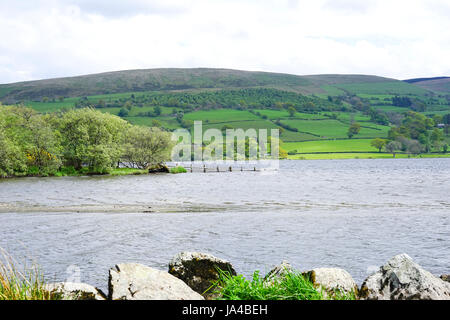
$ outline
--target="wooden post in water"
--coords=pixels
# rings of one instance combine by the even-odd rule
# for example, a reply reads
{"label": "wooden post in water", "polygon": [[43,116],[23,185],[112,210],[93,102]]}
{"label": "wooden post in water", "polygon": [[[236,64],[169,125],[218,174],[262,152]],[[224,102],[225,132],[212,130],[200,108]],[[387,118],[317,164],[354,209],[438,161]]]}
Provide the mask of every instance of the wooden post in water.
{"label": "wooden post in water", "polygon": [[232,166],[230,166],[229,169],[230,172],[232,172]]}
{"label": "wooden post in water", "polygon": [[206,173],[206,166],[207,165],[203,164],[203,172]]}
{"label": "wooden post in water", "polygon": [[193,170],[193,166],[191,162],[190,167],[190,171],[192,174]]}
{"label": "wooden post in water", "polygon": [[218,165],[217,168],[217,172],[220,172],[219,167]]}

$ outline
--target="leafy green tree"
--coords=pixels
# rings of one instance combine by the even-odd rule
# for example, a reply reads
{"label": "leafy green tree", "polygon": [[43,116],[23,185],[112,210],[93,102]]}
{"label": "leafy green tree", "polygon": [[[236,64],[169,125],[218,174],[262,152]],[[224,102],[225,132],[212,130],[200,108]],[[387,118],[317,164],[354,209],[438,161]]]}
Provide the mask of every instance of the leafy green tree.
{"label": "leafy green tree", "polygon": [[347,134],[350,139],[355,135],[359,133],[361,129],[361,127],[359,123],[353,122],[350,126],[348,130]]}
{"label": "leafy green tree", "polygon": [[440,149],[441,144],[444,139],[444,135],[442,131],[435,127],[430,136],[430,141],[434,148],[435,147],[436,149]]}
{"label": "leafy green tree", "polygon": [[147,169],[152,166],[159,164],[170,159],[170,152],[172,144],[171,138],[171,134],[158,128],[152,128],[136,126],[130,126],[126,132],[124,156],[120,159],[126,164],[142,169]]}
{"label": "leafy green tree", "polygon": [[382,148],[387,144],[387,140],[386,139],[376,138],[375,139],[371,141],[371,146],[375,147],[376,148],[381,152]]}
{"label": "leafy green tree", "polygon": [[162,112],[161,108],[160,106],[156,106],[154,109],[154,115],[156,116],[160,116]]}
{"label": "leafy green tree", "polygon": [[119,117],[127,117],[129,115],[129,111],[127,109],[123,108],[121,108],[118,114]]}
{"label": "leafy green tree", "polygon": [[85,165],[93,172],[105,172],[118,162],[123,151],[122,141],[125,130],[129,125],[127,122],[116,116],[89,109],[75,109],[63,114],[59,122],[59,130],[61,133],[64,158],[67,165],[72,165],[78,170]]}
{"label": "leafy green tree", "polygon": [[160,127],[162,126],[161,122],[155,119],[153,119],[152,122],[152,127]]}
{"label": "leafy green tree", "polygon": [[24,172],[27,170],[26,159],[25,155],[17,144],[11,139],[7,137],[7,133],[5,129],[5,125],[1,119],[1,114],[0,116],[0,177],[12,176],[16,173]]}
{"label": "leafy green tree", "polygon": [[60,143],[57,134],[52,127],[48,126],[48,119],[41,115],[36,115],[28,121],[27,125],[30,135],[28,140],[29,144],[27,148],[27,155],[30,165],[38,168],[39,172],[44,174],[53,173],[61,166],[60,151],[61,153]]}
{"label": "leafy green tree", "polygon": [[291,105],[288,109],[289,115],[290,117],[294,117],[295,113],[296,113],[296,109],[292,106]]}

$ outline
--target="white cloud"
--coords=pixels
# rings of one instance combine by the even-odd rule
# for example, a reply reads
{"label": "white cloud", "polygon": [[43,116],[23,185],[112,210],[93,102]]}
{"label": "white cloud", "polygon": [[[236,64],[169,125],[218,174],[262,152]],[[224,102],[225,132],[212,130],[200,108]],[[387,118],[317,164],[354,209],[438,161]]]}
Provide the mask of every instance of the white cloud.
{"label": "white cloud", "polygon": [[297,74],[344,73],[373,74],[403,79],[412,77],[450,75],[450,23],[448,17],[449,7],[445,1],[413,0],[370,1],[342,0],[228,1],[134,0],[130,1],[40,0],[25,5],[23,1],[0,1],[0,83],[126,69],[164,67],[214,67],[281,72]]}

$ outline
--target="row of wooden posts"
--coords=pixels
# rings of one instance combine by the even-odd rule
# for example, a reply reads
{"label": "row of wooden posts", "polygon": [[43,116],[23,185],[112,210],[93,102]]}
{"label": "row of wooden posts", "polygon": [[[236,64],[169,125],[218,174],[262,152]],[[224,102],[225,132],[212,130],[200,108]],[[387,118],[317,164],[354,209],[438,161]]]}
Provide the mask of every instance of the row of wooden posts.
{"label": "row of wooden posts", "polygon": [[[209,167],[204,164],[202,165],[204,166],[196,167],[191,164],[189,167],[185,167],[185,169],[186,169],[192,173],[198,169],[198,171],[201,171],[205,173],[208,172],[225,172],[242,171],[240,172],[247,171],[260,171],[254,166],[249,168],[245,168],[242,166],[233,169],[233,166],[227,166],[224,171],[221,167],[217,166],[214,168],[215,167]],[[176,165],[172,167],[178,167],[177,163]]]}

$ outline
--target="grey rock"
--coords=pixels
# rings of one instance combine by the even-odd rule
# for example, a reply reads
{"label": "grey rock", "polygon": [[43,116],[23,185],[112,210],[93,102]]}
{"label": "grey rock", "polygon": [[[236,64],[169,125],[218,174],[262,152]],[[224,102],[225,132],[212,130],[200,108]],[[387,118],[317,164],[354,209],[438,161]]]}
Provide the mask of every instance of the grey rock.
{"label": "grey rock", "polygon": [[442,279],[443,281],[450,282],[450,274],[444,274],[446,275],[442,275],[441,274],[440,279]]}
{"label": "grey rock", "polygon": [[51,294],[60,296],[64,300],[106,300],[105,294],[98,289],[90,285],[83,283],[62,282],[60,283],[51,283],[45,285],[44,289]]}
{"label": "grey rock", "polygon": [[268,272],[264,278],[265,281],[271,281],[277,279],[283,278],[287,273],[294,272],[294,270],[288,261],[283,260],[279,265],[277,265]]}
{"label": "grey rock", "polygon": [[338,293],[341,294],[353,294],[357,295],[358,291],[358,287],[356,283],[350,274],[346,270],[338,268],[316,268],[302,273],[303,275],[308,278],[317,288],[325,294],[325,297],[332,296]]}
{"label": "grey rock", "polygon": [[236,275],[236,272],[230,262],[216,257],[212,255],[198,252],[181,252],[172,259],[169,264],[169,273],[182,280],[191,288],[198,293],[204,295],[207,299],[211,299],[215,297],[214,290],[210,290],[205,293],[219,278],[219,273],[217,269],[228,272],[231,275]]}
{"label": "grey rock", "polygon": [[369,276],[363,283],[361,287],[360,294],[361,298],[371,300],[409,300],[413,299],[422,300],[450,300],[450,284],[435,276],[422,268],[417,264],[406,254],[401,254],[394,257],[381,267],[379,271]]}
{"label": "grey rock", "polygon": [[165,272],[148,267],[140,264],[131,263],[117,265],[109,271],[109,294],[108,298],[112,300],[203,300],[204,298],[190,288],[181,280]]}

